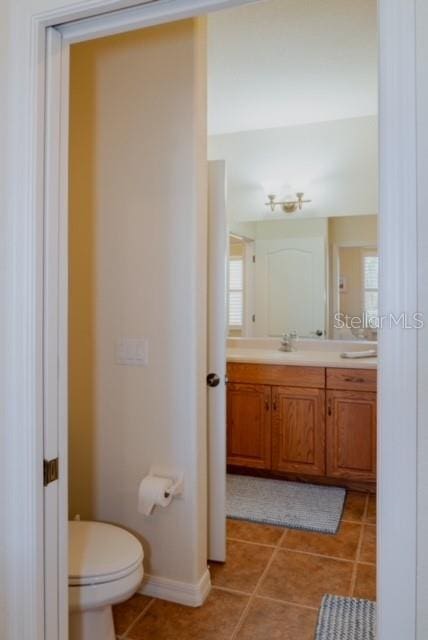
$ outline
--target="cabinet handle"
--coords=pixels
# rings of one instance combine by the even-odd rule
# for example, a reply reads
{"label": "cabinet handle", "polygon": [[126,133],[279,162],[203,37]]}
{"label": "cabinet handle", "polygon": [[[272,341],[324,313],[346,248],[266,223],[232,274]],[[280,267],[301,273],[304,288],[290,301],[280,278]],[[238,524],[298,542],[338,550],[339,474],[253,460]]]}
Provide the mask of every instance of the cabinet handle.
{"label": "cabinet handle", "polygon": [[327,410],[328,416],[331,416],[332,415],[332,411],[331,400],[328,401]]}
{"label": "cabinet handle", "polygon": [[265,404],[265,410],[268,411],[269,411],[270,407],[270,405],[268,401],[266,399]]}
{"label": "cabinet handle", "polygon": [[357,383],[364,383],[365,381],[365,379],[361,377],[346,377],[345,380],[346,382]]}
{"label": "cabinet handle", "polygon": [[277,404],[275,400],[274,399],[273,406],[273,410],[276,411],[277,409]]}

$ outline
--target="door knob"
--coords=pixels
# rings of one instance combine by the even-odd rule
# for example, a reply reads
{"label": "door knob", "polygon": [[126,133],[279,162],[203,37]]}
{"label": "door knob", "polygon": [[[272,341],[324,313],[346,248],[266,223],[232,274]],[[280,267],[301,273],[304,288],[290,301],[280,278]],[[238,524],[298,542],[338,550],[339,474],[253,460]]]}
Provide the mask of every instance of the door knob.
{"label": "door knob", "polygon": [[210,387],[215,387],[219,385],[220,383],[220,378],[217,374],[213,373],[209,373],[207,376],[207,385]]}

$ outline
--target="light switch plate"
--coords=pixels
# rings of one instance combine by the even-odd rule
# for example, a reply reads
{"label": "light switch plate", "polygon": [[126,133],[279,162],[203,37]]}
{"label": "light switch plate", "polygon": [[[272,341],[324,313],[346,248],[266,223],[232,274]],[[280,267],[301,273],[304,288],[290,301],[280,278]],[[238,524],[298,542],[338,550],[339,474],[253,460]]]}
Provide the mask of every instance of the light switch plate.
{"label": "light switch plate", "polygon": [[116,363],[120,365],[129,366],[148,366],[148,340],[143,338],[120,338],[116,344]]}

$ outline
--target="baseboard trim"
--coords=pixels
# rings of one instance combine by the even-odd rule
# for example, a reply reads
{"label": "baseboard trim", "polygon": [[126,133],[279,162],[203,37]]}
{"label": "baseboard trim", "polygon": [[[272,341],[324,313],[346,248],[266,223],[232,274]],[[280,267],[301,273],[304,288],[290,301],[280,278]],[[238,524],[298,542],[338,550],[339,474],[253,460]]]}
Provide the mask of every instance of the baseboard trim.
{"label": "baseboard trim", "polygon": [[139,590],[140,594],[165,600],[193,607],[197,607],[203,604],[211,590],[211,581],[208,568],[201,578],[198,583],[187,583],[151,575],[145,575],[143,582]]}

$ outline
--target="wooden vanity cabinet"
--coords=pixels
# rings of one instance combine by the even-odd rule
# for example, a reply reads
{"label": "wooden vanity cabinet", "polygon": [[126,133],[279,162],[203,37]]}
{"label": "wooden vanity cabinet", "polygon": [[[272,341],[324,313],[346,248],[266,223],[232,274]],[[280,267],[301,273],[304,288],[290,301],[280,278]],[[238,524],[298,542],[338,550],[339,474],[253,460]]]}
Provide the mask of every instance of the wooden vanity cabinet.
{"label": "wooden vanity cabinet", "polygon": [[327,401],[326,444],[326,453],[327,465],[326,472],[329,477],[366,482],[372,482],[376,481],[377,397],[376,391],[377,385],[377,370],[328,368],[326,372]]}
{"label": "wooden vanity cabinet", "polygon": [[376,370],[228,363],[227,417],[227,461],[229,466],[262,470],[273,475],[295,478],[316,478],[320,482],[346,484],[350,486],[372,486],[376,479]]}
{"label": "wooden vanity cabinet", "polygon": [[234,383],[229,382],[227,390],[227,463],[231,465],[267,470],[271,468],[271,387],[266,385]]}
{"label": "wooden vanity cabinet", "polygon": [[325,471],[325,393],[323,389],[284,387],[272,387],[272,469],[276,471],[309,475],[324,475]]}
{"label": "wooden vanity cabinet", "polygon": [[361,481],[376,481],[376,393],[363,391],[327,390],[327,475],[330,477]]}
{"label": "wooden vanity cabinet", "polygon": [[230,363],[228,367],[227,420],[227,461],[229,465],[257,469],[313,475],[325,474],[325,369],[316,367],[308,367]]}

